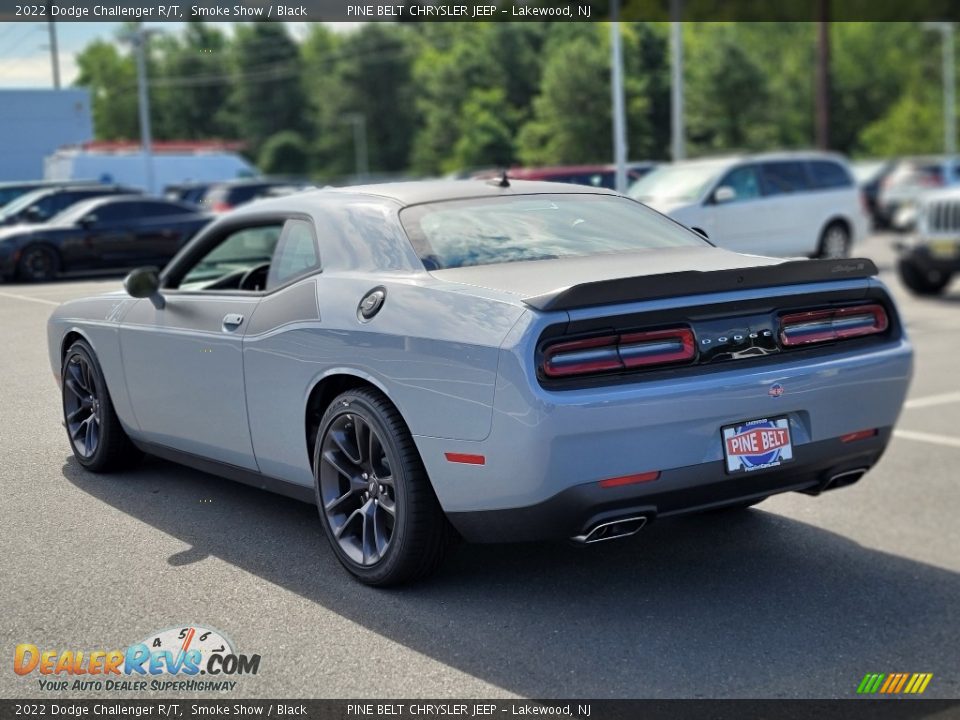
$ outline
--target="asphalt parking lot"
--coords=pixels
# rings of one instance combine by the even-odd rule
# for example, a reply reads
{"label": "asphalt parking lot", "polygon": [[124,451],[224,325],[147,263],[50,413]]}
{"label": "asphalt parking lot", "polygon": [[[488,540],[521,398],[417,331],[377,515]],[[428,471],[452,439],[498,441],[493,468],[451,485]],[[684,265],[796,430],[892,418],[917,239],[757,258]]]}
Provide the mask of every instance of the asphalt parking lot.
{"label": "asphalt parking lot", "polygon": [[[0,697],[43,697],[35,677],[17,677],[9,666],[15,644],[28,642],[47,649],[110,649],[129,645],[160,629],[197,623],[224,631],[240,652],[262,655],[259,674],[238,679],[236,697],[771,697],[852,697],[865,672],[933,672],[926,696],[960,698],[960,282],[943,298],[918,300],[905,294],[894,275],[890,237],[876,236],[859,250],[876,260],[898,299],[917,353],[915,380],[895,438],[882,463],[858,485],[818,497],[778,496],[737,517],[706,516],[657,523],[630,539],[582,549],[560,544],[459,547],[438,578],[418,586],[382,592],[355,584],[335,563],[312,507],[154,459],[126,475],[94,476],[80,470],[71,457],[46,353],[45,320],[59,301],[119,286],[116,279],[59,282],[47,285],[0,284],[0,462],[2,547]],[[112,695],[47,692],[49,698]]]}

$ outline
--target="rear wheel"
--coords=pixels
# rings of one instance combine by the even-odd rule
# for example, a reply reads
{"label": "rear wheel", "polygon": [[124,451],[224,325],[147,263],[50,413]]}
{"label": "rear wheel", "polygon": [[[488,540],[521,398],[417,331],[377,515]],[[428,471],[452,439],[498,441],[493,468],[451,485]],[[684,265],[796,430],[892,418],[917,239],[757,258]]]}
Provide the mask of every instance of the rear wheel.
{"label": "rear wheel", "polygon": [[79,340],[70,346],[63,361],[61,383],[65,425],[74,455],[83,467],[94,472],[103,473],[118,470],[133,464],[143,455],[131,442],[120,424],[113,407],[102,372],[92,349],[85,341]]}
{"label": "rear wheel", "polygon": [[393,585],[429,575],[438,568],[450,543],[451,534],[447,520],[436,498],[411,435],[399,413],[383,394],[373,389],[359,389],[342,393],[330,405],[321,420],[314,451],[315,490],[322,524],[337,558],[351,574],[364,583],[377,586]]}
{"label": "rear wheel", "polygon": [[901,259],[897,266],[901,280],[906,287],[914,293],[920,295],[938,295],[944,290],[951,280],[951,274],[937,270],[926,270],[908,259]]}
{"label": "rear wheel", "polygon": [[20,280],[28,282],[40,282],[54,280],[59,272],[60,262],[58,253],[52,248],[46,245],[31,245],[23,250],[17,268],[17,275]]}
{"label": "rear wheel", "polygon": [[818,257],[826,259],[835,259],[848,257],[850,252],[851,239],[849,231],[844,223],[837,222],[833,222],[823,232],[820,242],[819,248]]}

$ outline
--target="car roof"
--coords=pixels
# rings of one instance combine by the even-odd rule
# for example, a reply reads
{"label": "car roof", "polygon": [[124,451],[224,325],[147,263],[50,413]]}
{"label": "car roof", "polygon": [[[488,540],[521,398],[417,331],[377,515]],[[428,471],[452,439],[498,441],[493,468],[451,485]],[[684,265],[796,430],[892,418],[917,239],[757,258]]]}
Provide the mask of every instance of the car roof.
{"label": "car roof", "polygon": [[418,204],[451,200],[533,194],[605,194],[616,195],[615,192],[601,188],[543,181],[509,180],[509,187],[501,187],[498,178],[491,180],[439,180],[400,182],[309,191],[295,197],[309,197],[315,192],[327,192],[378,197],[391,200],[404,206]]}
{"label": "car roof", "polygon": [[847,158],[839,153],[816,151],[779,151],[753,154],[742,154],[718,156],[709,156],[687,159],[673,163],[675,165],[690,165],[705,164],[728,165],[751,162],[797,161],[824,160],[838,161],[846,164]]}

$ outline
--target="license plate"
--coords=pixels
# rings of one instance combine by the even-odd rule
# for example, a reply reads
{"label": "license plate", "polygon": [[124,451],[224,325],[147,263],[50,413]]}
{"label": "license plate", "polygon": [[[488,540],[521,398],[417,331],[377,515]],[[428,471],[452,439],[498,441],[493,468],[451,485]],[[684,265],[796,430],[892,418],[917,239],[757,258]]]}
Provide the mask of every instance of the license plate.
{"label": "license plate", "polygon": [[960,240],[951,240],[936,240],[930,241],[929,248],[930,254],[936,258],[947,259],[951,259],[960,254]]}
{"label": "license plate", "polygon": [[793,459],[789,422],[788,417],[775,417],[742,422],[721,428],[725,459],[727,472],[732,474],[776,467]]}

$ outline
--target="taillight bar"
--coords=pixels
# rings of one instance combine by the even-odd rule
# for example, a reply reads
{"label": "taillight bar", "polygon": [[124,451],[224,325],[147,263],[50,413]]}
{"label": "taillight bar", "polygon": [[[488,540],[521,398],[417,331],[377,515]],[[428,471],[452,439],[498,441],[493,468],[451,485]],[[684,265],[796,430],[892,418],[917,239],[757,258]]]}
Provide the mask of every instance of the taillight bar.
{"label": "taillight bar", "polygon": [[832,341],[882,333],[889,327],[889,318],[883,306],[878,304],[869,304],[854,306],[789,314],[780,318],[780,341],[783,346],[787,347]]}
{"label": "taillight bar", "polygon": [[554,378],[688,362],[696,357],[696,349],[693,332],[688,328],[667,329],[614,335],[556,343],[545,348],[542,369],[545,375]]}

